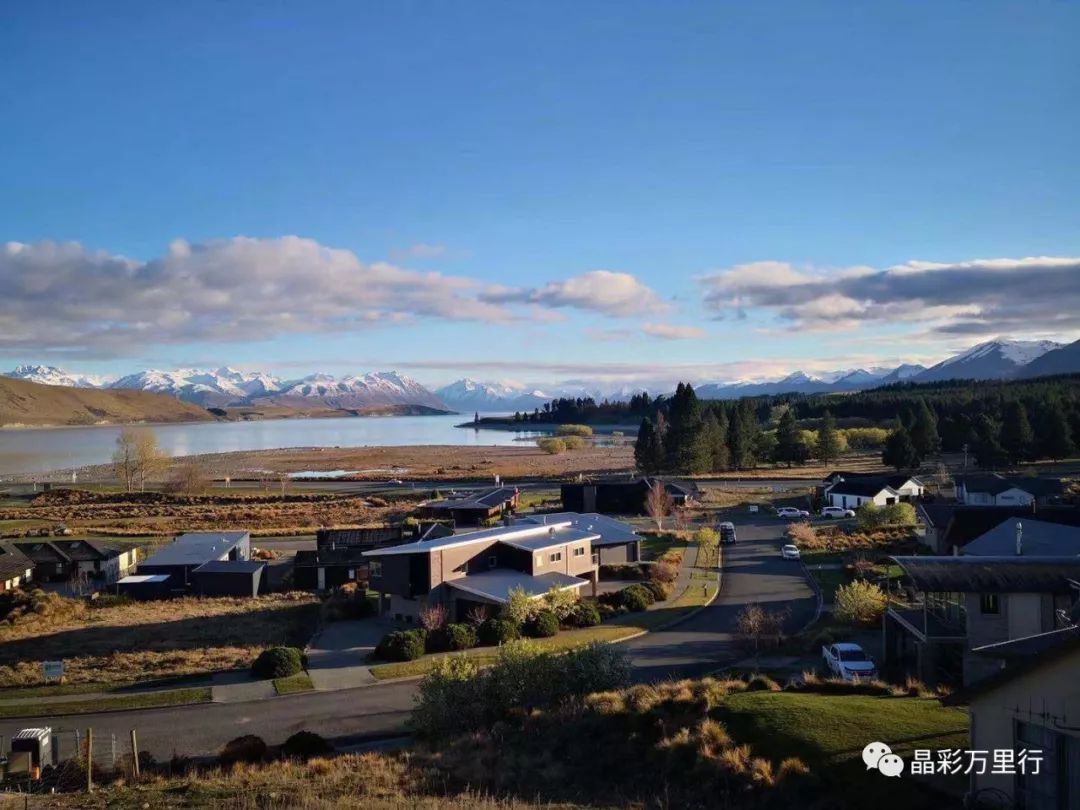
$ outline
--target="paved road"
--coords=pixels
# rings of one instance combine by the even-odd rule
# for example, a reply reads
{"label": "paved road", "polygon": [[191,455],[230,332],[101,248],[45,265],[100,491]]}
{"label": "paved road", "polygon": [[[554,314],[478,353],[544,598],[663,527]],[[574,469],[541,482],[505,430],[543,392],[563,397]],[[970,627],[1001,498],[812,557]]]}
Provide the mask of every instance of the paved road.
{"label": "paved road", "polygon": [[[20,728],[43,724],[63,729],[94,727],[96,735],[116,734],[122,740],[132,726],[138,729],[140,748],[166,758],[176,752],[193,755],[215,752],[223,742],[242,734],[253,733],[278,743],[299,729],[308,729],[343,742],[369,736],[383,736],[404,731],[416,688],[415,681],[338,691],[285,696],[252,703],[215,704],[79,716],[0,721],[0,735],[7,737]],[[636,669],[636,679],[645,682],[668,677],[688,677],[702,674],[743,657],[734,647],[731,632],[737,612],[748,603],[758,602],[769,608],[790,607],[789,628],[798,629],[813,616],[815,600],[798,564],[781,560],[779,550],[784,523],[763,516],[753,523],[738,525],[739,545],[727,548],[721,594],[711,606],[671,630],[650,634],[626,643]]]}

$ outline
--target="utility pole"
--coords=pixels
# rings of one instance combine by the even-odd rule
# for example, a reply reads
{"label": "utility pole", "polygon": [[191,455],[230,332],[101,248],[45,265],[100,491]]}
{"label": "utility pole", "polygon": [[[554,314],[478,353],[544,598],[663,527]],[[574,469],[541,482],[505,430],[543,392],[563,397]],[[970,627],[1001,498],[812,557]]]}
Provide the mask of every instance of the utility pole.
{"label": "utility pole", "polygon": [[93,775],[92,771],[93,761],[93,728],[87,728],[87,743],[86,772],[87,780],[86,789],[87,793],[91,793],[93,789]]}

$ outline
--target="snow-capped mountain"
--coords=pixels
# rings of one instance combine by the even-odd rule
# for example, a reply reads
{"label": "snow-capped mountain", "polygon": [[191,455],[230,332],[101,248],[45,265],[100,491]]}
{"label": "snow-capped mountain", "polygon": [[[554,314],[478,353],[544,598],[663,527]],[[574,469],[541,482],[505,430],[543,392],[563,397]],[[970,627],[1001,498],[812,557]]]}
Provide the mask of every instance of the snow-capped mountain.
{"label": "snow-capped mountain", "polygon": [[887,385],[908,380],[912,378],[926,370],[925,366],[918,364],[902,364],[882,376],[878,382],[879,385]]}
{"label": "snow-capped mountain", "polygon": [[1019,370],[1018,376],[1026,378],[1080,372],[1080,340],[1074,342],[1052,350],[1036,358]]}
{"label": "snow-capped mountain", "polygon": [[410,377],[392,371],[388,372],[371,372],[360,376],[348,375],[339,378],[328,374],[318,373],[284,384],[277,390],[263,396],[252,397],[250,401],[256,404],[309,405],[316,401],[330,408],[351,409],[360,409],[392,405],[419,405],[445,410],[448,406],[441,398]]}
{"label": "snow-capped mountain", "polygon": [[540,390],[502,382],[479,382],[466,377],[436,390],[436,394],[450,407],[461,410],[490,411],[516,410],[523,409],[531,410],[552,400],[552,396]]}
{"label": "snow-capped mountain", "polygon": [[20,365],[12,370],[3,374],[2,376],[48,385],[84,388],[94,388],[99,387],[104,383],[101,377],[68,372],[54,366],[30,365]]}
{"label": "snow-capped mountain", "polygon": [[223,367],[215,370],[207,370],[186,368],[168,371],[153,369],[125,376],[109,384],[109,388],[144,390],[167,394],[208,407],[238,404],[253,396],[276,390],[282,385],[278,379],[261,372],[246,373],[229,367]]}
{"label": "snow-capped mountain", "polygon": [[925,382],[955,379],[998,379],[1016,375],[1021,368],[1050,351],[1061,348],[1062,344],[1051,341],[1019,341],[999,339],[979,344],[924,371],[911,378],[912,382]]}

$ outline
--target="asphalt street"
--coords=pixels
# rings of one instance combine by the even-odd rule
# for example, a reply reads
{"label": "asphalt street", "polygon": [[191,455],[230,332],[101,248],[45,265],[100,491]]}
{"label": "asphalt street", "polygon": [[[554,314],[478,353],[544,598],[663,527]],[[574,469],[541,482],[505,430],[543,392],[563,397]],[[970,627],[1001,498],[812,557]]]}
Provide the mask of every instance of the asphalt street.
{"label": "asphalt street", "polygon": [[[404,733],[417,685],[415,680],[339,691],[304,693],[247,703],[209,704],[128,712],[111,712],[77,716],[0,720],[0,734],[7,738],[21,728],[48,725],[55,729],[93,728],[100,739],[112,734],[123,741],[132,727],[138,730],[140,749],[149,751],[160,759],[178,754],[195,755],[214,753],[224,742],[243,734],[257,734],[273,744],[304,728],[343,743]],[[733,637],[736,615],[745,605],[756,602],[769,609],[788,608],[788,630],[798,630],[814,616],[815,598],[799,564],[780,559],[784,521],[757,515],[752,522],[738,523],[739,544],[726,548],[721,592],[714,603],[678,626],[629,641],[625,646],[635,667],[635,679],[642,682],[702,675],[744,657],[735,647]]]}

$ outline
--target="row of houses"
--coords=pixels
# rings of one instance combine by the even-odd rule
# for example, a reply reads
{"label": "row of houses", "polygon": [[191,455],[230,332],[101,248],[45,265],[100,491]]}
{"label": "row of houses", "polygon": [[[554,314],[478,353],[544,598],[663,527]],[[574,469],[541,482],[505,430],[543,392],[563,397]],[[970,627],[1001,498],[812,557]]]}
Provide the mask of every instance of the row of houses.
{"label": "row of houses", "polygon": [[265,562],[251,559],[250,533],[238,532],[199,532],[183,534],[139,564],[136,573],[124,577],[116,582],[117,592],[138,599],[162,598],[189,593],[210,596],[254,596],[265,590],[264,580]]}
{"label": "row of houses", "polygon": [[111,585],[134,569],[138,558],[138,549],[119,547],[97,539],[40,539],[0,542],[0,592],[8,591],[31,582],[42,584],[63,584],[75,591],[83,585],[97,588]]}

